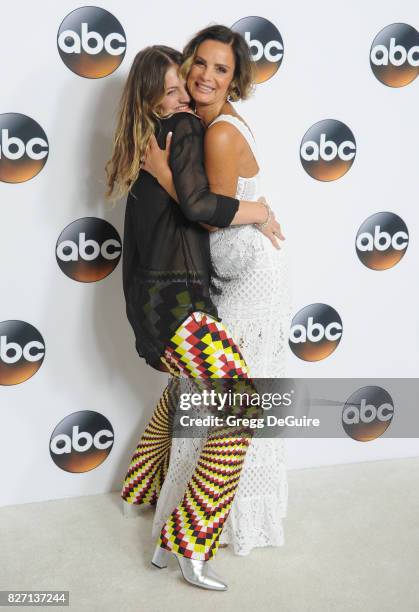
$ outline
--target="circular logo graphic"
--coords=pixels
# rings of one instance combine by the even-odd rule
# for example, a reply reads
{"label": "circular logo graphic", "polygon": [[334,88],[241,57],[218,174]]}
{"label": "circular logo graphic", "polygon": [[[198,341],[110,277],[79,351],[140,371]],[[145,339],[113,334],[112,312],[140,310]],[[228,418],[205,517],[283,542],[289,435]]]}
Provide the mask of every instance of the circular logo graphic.
{"label": "circular logo graphic", "polygon": [[58,31],[57,40],[58,51],[62,60],[69,69],[80,76],[93,79],[107,76],[115,71],[123,60],[126,49],[126,40],[125,33],[119,21],[110,12],[98,7],[88,6],[76,9],[67,15],[62,22]]}
{"label": "circular logo graphic", "polygon": [[380,387],[376,386],[366,386],[355,391],[348,399],[345,403],[342,413],[342,424],[345,431],[352,439],[359,441],[371,441],[381,436],[388,428],[392,420],[394,412],[394,406],[392,398],[387,391]]}
{"label": "circular logo graphic", "polygon": [[39,369],[43,362],[45,354],[45,343],[41,334],[35,327],[26,322],[18,320],[7,320],[0,323],[0,385],[14,385],[22,383],[32,377]]}
{"label": "circular logo graphic", "polygon": [[391,87],[402,87],[407,85],[415,79],[419,70],[419,34],[415,28],[404,23],[395,23],[387,26],[377,34],[372,44],[370,52],[370,66],[376,78],[384,84]]}
{"label": "circular logo graphic", "polygon": [[0,115],[0,180],[9,183],[20,183],[30,180],[40,172],[46,163],[49,154],[47,136],[39,124],[28,116],[18,113],[5,113]]}
{"label": "circular logo graphic", "polygon": [[61,233],[57,241],[56,250],[56,256],[57,262],[62,271],[69,277],[80,282],[94,282],[102,279],[109,275],[115,268],[120,260],[122,246],[120,237],[116,229],[108,222],[102,219],[94,217],[85,217],[70,223]]}
{"label": "circular logo graphic", "polygon": [[343,331],[342,321],[336,310],[327,304],[320,303],[316,303],[307,306],[300,310],[294,317],[291,323],[289,341],[289,345],[294,354],[301,359],[307,361],[319,361],[329,356],[336,348],[340,342]]}
{"label": "circular logo graphic", "polygon": [[90,471],[103,463],[111,451],[114,440],[114,432],[111,424],[107,418],[98,412],[85,410],[73,413],[64,418],[55,428],[50,438],[50,455],[56,465],[67,472],[78,473]]}
{"label": "circular logo graphic", "polygon": [[316,123],[305,133],[300,146],[300,159],[303,167],[310,176],[321,181],[332,181],[338,179],[348,172],[353,163],[356,153],[356,145],[354,136],[351,130],[342,122],[334,119],[325,119]]}
{"label": "circular logo graphic", "polygon": [[282,62],[284,51],[283,40],[278,30],[274,24],[264,18],[256,16],[249,16],[241,19],[232,25],[231,29],[241,34],[245,39],[249,46],[252,58],[255,64],[255,83],[261,83],[271,78],[278,70]]}
{"label": "circular logo graphic", "polygon": [[386,270],[396,265],[403,257],[407,249],[409,241],[409,236],[406,224],[398,215],[390,212],[379,212],[372,215],[365,220],[360,227],[357,233],[355,245],[358,257],[363,264],[367,267],[374,270]]}

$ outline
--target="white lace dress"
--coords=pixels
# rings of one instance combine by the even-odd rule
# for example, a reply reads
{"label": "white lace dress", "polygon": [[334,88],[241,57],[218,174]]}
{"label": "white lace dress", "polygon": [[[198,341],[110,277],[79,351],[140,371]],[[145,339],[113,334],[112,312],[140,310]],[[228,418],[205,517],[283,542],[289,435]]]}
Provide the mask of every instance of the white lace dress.
{"label": "white lace dress", "polygon": [[[224,228],[210,234],[211,257],[214,271],[212,282],[211,295],[220,317],[241,349],[253,378],[273,378],[286,376],[285,363],[291,314],[290,288],[287,275],[288,270],[286,241],[281,241],[281,250],[276,250],[265,236],[253,225]],[[220,543],[229,543],[236,555],[247,555],[254,547],[277,546],[284,544],[283,518],[287,515],[288,487],[285,460],[285,441],[278,438],[260,438],[252,440],[246,455],[238,487],[226,522],[220,537]],[[152,535],[157,538],[166,519],[182,498],[188,481],[192,475],[205,440],[201,438],[174,438],[168,472],[159,497],[153,522]],[[239,178],[236,195],[238,199],[256,201],[262,194],[260,170],[253,178]],[[256,148],[251,132],[241,120],[230,115],[221,115],[213,121],[226,121],[234,125],[247,141],[257,162]]]}

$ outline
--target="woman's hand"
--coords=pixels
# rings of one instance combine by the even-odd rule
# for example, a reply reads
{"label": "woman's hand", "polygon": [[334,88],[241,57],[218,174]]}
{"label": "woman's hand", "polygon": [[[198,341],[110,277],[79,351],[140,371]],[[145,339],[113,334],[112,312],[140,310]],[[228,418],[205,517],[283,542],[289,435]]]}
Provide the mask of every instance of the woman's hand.
{"label": "woman's hand", "polygon": [[[280,249],[280,247],[277,239],[285,240],[285,237],[282,233],[280,225],[276,220],[273,212],[271,209],[271,216],[266,226],[265,225],[262,229],[257,223],[256,226],[271,242],[275,248]],[[262,197],[257,200],[267,205],[267,203],[264,197]]]}
{"label": "woman's hand", "polygon": [[170,147],[172,136],[172,132],[169,132],[166,137],[166,149],[161,150],[154,135],[151,136],[149,143],[147,147],[145,156],[141,161],[141,169],[145,170],[153,176],[159,183],[164,190],[178,203],[178,199],[174,185],[172,173],[169,164]]}
{"label": "woman's hand", "polygon": [[171,171],[169,166],[170,144],[171,144],[172,132],[168,132],[166,139],[166,148],[161,150],[153,133],[147,147],[145,156],[141,161],[141,168],[150,173],[159,183],[163,187],[167,185],[168,177],[169,175],[171,181]]}
{"label": "woman's hand", "polygon": [[[166,139],[166,149],[161,150],[154,135],[151,136],[150,141],[147,148],[145,157],[142,161],[141,168],[150,173],[173,199],[178,203],[178,200],[173,181],[172,173],[169,164],[169,159],[172,136],[172,132],[168,132]],[[203,223],[199,224],[210,232],[216,231],[220,228]]]}

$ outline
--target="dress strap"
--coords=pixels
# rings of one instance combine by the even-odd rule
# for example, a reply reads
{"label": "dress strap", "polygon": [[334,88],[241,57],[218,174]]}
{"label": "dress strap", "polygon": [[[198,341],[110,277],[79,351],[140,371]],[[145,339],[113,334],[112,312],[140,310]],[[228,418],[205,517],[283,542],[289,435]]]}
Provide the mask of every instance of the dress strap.
{"label": "dress strap", "polygon": [[224,121],[236,127],[241,133],[247,142],[252,152],[255,159],[256,163],[258,163],[258,158],[256,144],[254,137],[247,125],[241,120],[237,117],[233,115],[225,114],[221,114],[214,119],[211,123],[209,127],[213,125],[217,122]]}

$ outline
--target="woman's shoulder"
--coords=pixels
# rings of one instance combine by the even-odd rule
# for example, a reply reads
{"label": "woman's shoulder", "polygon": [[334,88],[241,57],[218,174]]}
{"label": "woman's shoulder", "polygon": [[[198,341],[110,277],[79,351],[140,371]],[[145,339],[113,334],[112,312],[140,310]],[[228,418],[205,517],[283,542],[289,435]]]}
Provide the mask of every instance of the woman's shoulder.
{"label": "woman's shoulder", "polygon": [[241,116],[237,114],[227,113],[223,113],[215,118],[209,126],[207,131],[211,131],[221,133],[232,133],[243,132],[243,130],[252,133],[248,124]]}
{"label": "woman's shoulder", "polygon": [[206,146],[228,147],[235,150],[239,154],[245,149],[247,144],[252,148],[254,141],[253,135],[247,123],[237,114],[226,113],[218,116],[207,129],[205,136],[205,142]]}
{"label": "woman's shoulder", "polygon": [[204,130],[201,120],[198,116],[191,112],[179,112],[173,114],[162,122],[167,129],[167,131],[171,131],[178,127],[182,126],[185,129]]}
{"label": "woman's shoulder", "polygon": [[165,118],[160,121],[156,131],[156,136],[158,143],[161,148],[165,148],[166,144],[166,137],[169,132],[172,132],[174,136],[174,140],[172,142],[174,145],[176,140],[181,140],[185,137],[190,136],[197,138],[203,139],[204,133],[204,128],[200,119],[197,115],[189,112],[178,112],[180,113],[175,113],[169,117]]}
{"label": "woman's shoulder", "polygon": [[243,139],[243,137],[236,124],[236,120],[233,115],[220,115],[213,123],[208,126],[205,135],[205,141],[207,144],[222,145],[240,145]]}

